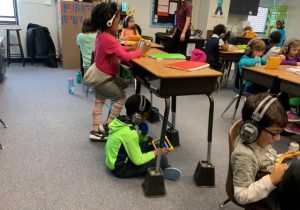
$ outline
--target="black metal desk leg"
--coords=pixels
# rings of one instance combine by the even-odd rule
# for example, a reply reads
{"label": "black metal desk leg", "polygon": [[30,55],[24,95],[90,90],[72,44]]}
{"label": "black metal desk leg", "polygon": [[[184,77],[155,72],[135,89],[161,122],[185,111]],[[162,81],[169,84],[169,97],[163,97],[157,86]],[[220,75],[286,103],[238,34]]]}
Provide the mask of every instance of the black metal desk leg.
{"label": "black metal desk leg", "polygon": [[179,134],[177,130],[175,129],[176,123],[176,102],[177,104],[176,96],[172,96],[171,106],[172,116],[171,115],[172,123],[172,127],[168,128],[166,132],[166,134],[171,143],[174,147],[176,147],[180,145],[179,138]]}
{"label": "black metal desk leg", "polygon": [[158,154],[157,158],[156,167],[150,168],[148,168],[145,179],[142,185],[142,186],[145,196],[150,197],[164,196],[166,193],[163,172],[160,167],[162,155],[162,150],[166,133],[166,131],[170,109],[170,100],[169,98],[165,98],[165,109],[163,121],[162,126],[160,141],[160,148],[158,148]]}
{"label": "black metal desk leg", "polygon": [[213,97],[209,94],[206,95],[208,96],[210,103],[209,114],[208,129],[208,133],[207,140],[208,144],[207,149],[207,160],[205,161],[198,162],[198,164],[194,174],[194,180],[198,186],[203,187],[214,187],[215,185],[215,169],[211,162],[211,155],[212,137],[213,127],[214,107],[214,101]]}
{"label": "black metal desk leg", "polygon": [[137,81],[139,80],[135,79],[135,92],[136,94],[140,94],[141,90],[141,83]]}

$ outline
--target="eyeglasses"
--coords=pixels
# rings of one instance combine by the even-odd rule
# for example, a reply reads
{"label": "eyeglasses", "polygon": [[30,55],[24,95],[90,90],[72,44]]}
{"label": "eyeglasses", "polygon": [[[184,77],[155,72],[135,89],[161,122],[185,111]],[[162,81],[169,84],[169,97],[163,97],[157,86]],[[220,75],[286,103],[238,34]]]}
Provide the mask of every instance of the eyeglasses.
{"label": "eyeglasses", "polygon": [[275,133],[272,132],[267,129],[264,128],[262,129],[271,135],[273,140],[274,140],[275,137],[279,135],[281,135],[281,134],[283,131],[283,129],[282,129],[279,131]]}

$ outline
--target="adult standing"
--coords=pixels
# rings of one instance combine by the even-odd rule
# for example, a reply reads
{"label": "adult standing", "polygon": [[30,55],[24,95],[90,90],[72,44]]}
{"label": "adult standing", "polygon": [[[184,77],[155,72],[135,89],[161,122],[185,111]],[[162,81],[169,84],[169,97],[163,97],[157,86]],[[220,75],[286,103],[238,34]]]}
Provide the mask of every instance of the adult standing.
{"label": "adult standing", "polygon": [[178,8],[176,14],[176,25],[175,30],[173,36],[173,48],[174,52],[178,52],[184,54],[185,56],[186,52],[187,44],[191,34],[191,28],[192,10],[192,6],[189,0],[179,0],[178,4],[179,2]]}

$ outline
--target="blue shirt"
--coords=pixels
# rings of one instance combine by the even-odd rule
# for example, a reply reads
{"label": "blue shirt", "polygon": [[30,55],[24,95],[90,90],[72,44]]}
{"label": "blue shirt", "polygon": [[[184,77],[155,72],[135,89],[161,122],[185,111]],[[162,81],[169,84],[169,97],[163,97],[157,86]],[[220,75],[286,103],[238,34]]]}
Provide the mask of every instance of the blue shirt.
{"label": "blue shirt", "polygon": [[281,36],[280,43],[277,45],[280,47],[284,46],[283,45],[283,44],[285,37],[285,31],[282,27],[281,29],[276,30],[279,32],[280,32]]}

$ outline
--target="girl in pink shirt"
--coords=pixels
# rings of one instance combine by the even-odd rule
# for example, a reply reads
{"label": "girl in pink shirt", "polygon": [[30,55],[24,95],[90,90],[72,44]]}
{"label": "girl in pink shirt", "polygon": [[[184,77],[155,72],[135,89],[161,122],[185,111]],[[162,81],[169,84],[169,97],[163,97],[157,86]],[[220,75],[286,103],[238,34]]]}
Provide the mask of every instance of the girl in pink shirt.
{"label": "girl in pink shirt", "polygon": [[[90,133],[90,140],[99,141],[106,141],[107,133],[107,126],[113,119],[119,115],[123,107],[126,97],[124,89],[115,76],[118,70],[120,61],[124,61],[127,62],[135,58],[141,57],[143,51],[139,50],[133,51],[134,47],[131,48],[127,47],[122,47],[115,38],[114,36],[118,31],[118,26],[120,19],[120,12],[117,7],[117,3],[101,3],[94,8],[91,15],[91,19],[92,23],[99,31],[96,38],[94,56],[95,63],[89,68],[96,68],[99,74],[97,74],[97,80],[99,80],[95,86],[95,103],[92,111],[93,119],[93,129]],[[110,99],[114,102],[109,116],[105,124],[101,124],[100,120],[102,116],[104,103],[106,99]]]}
{"label": "girl in pink shirt", "polygon": [[136,24],[135,24],[133,16],[126,16],[126,18],[125,18],[123,23],[123,27],[120,38],[122,40],[129,40],[129,37],[133,35],[139,35],[139,34],[136,28]]}

